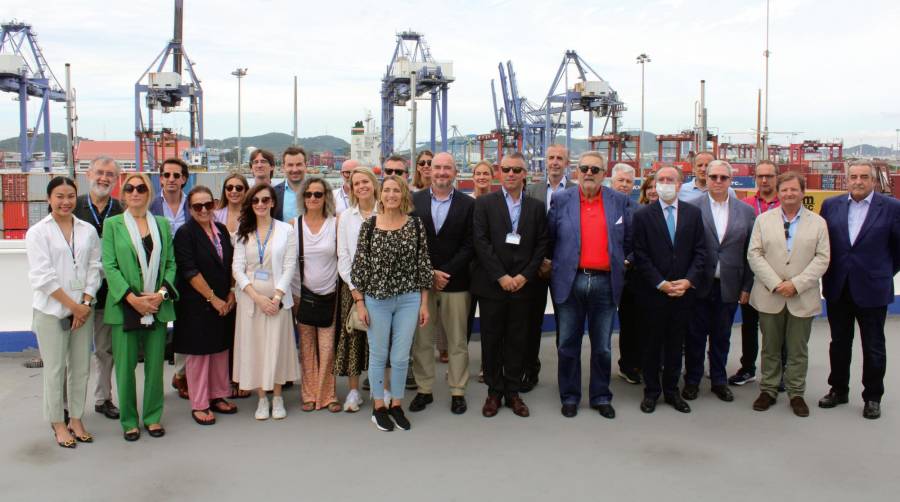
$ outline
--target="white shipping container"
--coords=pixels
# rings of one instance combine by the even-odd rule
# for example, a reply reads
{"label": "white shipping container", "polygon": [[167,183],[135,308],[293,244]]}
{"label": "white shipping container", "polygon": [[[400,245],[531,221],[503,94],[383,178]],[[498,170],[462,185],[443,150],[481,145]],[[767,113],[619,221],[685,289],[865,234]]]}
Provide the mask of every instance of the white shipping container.
{"label": "white shipping container", "polygon": [[29,227],[30,227],[37,223],[49,214],[48,202],[44,201],[42,202],[29,202],[28,209],[29,223]]}
{"label": "white shipping container", "polygon": [[27,201],[46,201],[47,199],[46,189],[51,179],[52,174],[42,173],[30,173],[28,177],[27,190]]}

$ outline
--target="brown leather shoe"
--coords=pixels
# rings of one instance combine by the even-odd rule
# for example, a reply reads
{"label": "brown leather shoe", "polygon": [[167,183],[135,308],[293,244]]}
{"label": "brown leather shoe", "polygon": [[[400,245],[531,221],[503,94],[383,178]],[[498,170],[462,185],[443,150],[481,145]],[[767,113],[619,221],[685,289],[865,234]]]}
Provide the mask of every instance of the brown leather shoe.
{"label": "brown leather shoe", "polygon": [[489,394],[482,409],[482,413],[484,417],[491,417],[496,416],[498,412],[501,405],[501,400],[499,396],[491,395]]}
{"label": "brown leather shoe", "polygon": [[761,392],[758,398],[754,402],[752,406],[754,410],[759,411],[765,411],[769,409],[776,401],[776,399],[767,393]]}
{"label": "brown leather shoe", "polygon": [[512,409],[514,413],[518,416],[523,417],[527,417],[531,414],[527,406],[519,396],[518,394],[511,394],[506,397],[506,406]]}
{"label": "brown leather shoe", "polygon": [[790,405],[795,415],[799,417],[809,417],[810,411],[803,397],[797,396],[790,399]]}
{"label": "brown leather shoe", "polygon": [[176,389],[180,398],[185,399],[189,399],[188,389],[188,385],[187,380],[185,376],[180,376],[176,373],[174,373],[172,381],[172,387]]}

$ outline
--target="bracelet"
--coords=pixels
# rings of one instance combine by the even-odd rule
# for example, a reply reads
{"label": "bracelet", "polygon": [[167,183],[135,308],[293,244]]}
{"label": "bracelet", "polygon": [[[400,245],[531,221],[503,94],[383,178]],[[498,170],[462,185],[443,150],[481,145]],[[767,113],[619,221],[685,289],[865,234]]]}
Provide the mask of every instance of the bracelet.
{"label": "bracelet", "polygon": [[209,304],[215,298],[215,294],[213,291],[207,299],[206,297],[206,300]]}

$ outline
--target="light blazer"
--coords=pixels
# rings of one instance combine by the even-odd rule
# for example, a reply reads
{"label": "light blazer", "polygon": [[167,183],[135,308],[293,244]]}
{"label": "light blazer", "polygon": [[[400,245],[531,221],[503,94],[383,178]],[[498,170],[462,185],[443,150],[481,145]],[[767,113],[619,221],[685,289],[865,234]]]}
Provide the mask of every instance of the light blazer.
{"label": "light blazer", "polygon": [[848,221],[849,202],[847,193],[825,200],[820,215],[826,220],[829,232],[831,259],[829,267],[823,278],[823,296],[830,302],[839,301],[845,284],[849,287],[854,303],[863,308],[881,307],[894,302],[893,276],[900,271],[900,201],[875,192],[865,219],[854,244],[850,245]]}
{"label": "light blazer", "polygon": [[[274,225],[268,245],[271,253],[272,272],[275,288],[285,293],[282,299],[282,309],[290,309],[293,305],[293,300],[291,292],[291,283],[297,264],[298,253],[297,246],[297,236],[290,224],[273,219]],[[251,278],[246,274],[248,260],[258,260],[258,251],[256,244],[250,245],[249,240],[242,242],[239,238],[235,244],[232,269],[236,285],[235,292],[237,304],[242,308],[253,309],[253,301],[243,290],[252,283]]]}
{"label": "light blazer", "polygon": [[[104,317],[104,322],[113,325],[124,324],[124,299],[127,293],[134,291],[139,292],[143,290],[143,279],[138,259],[125,223],[123,214],[108,217],[104,222],[102,242],[102,261],[108,287]],[[176,281],[176,267],[173,248],[173,241],[168,220],[161,216],[153,216],[156,220],[159,231],[161,244],[160,266],[155,291],[165,285],[171,299],[162,301],[155,317],[156,322],[175,321],[174,302],[178,297],[178,293],[174,285]]]}
{"label": "light blazer", "polygon": [[[772,314],[780,313],[786,305],[791,314],[797,317],[811,317],[821,313],[821,301],[819,281],[828,268],[830,257],[829,237],[825,219],[805,208],[801,207],[793,241],[792,253],[787,253],[782,210],[776,209],[764,213],[757,217],[751,236],[748,252],[748,260],[755,277],[750,300],[751,305],[760,312]],[[784,280],[790,280],[799,294],[788,299],[772,291]]]}
{"label": "light blazer", "polygon": [[[538,200],[543,204],[545,211],[548,211],[546,196],[547,188],[547,183],[546,179],[542,179],[541,182],[528,184],[525,189],[525,194]],[[569,177],[566,177],[566,182],[563,191],[577,185],[571,181]],[[560,192],[555,192],[555,196]]]}
{"label": "light blazer", "polygon": [[753,284],[753,274],[747,259],[747,252],[755,218],[755,213],[752,207],[732,196],[728,197],[728,221],[724,237],[720,244],[711,207],[710,197],[706,195],[694,202],[701,210],[707,254],[703,281],[696,286],[698,298],[705,298],[710,292],[713,283],[716,266],[719,263],[720,273],[720,291],[723,304],[738,302],[741,291],[750,292]]}
{"label": "light blazer", "polygon": [[[555,303],[563,303],[568,298],[573,286],[580,260],[581,242],[581,227],[580,188],[575,186],[554,194],[548,216],[548,234],[550,238],[549,253],[552,253],[552,272],[550,285]],[[605,187],[601,187],[601,194],[606,223],[611,283],[615,304],[619,303],[624,283],[624,260],[631,252],[631,227],[630,200],[625,195]]]}

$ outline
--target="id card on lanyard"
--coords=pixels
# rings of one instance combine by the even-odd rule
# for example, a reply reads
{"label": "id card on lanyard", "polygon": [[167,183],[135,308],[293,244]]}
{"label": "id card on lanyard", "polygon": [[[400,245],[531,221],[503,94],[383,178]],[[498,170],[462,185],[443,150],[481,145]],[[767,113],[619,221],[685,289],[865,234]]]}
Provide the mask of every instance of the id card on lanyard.
{"label": "id card on lanyard", "polygon": [[75,222],[73,217],[73,225],[71,237],[71,242],[67,241],[62,231],[61,227],[57,224],[61,236],[71,254],[74,272],[74,277],[69,282],[69,290],[74,291],[83,291],[85,288],[85,281],[80,278],[78,272],[78,268],[76,259],[75,242]]}
{"label": "id card on lanyard", "polygon": [[257,269],[254,274],[254,279],[262,281],[269,281],[272,275],[271,272],[262,268],[266,248],[270,238],[274,226],[274,222],[271,222],[264,241],[260,241],[258,229],[256,231],[257,245],[260,269]]}

